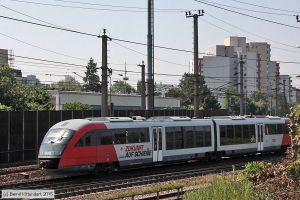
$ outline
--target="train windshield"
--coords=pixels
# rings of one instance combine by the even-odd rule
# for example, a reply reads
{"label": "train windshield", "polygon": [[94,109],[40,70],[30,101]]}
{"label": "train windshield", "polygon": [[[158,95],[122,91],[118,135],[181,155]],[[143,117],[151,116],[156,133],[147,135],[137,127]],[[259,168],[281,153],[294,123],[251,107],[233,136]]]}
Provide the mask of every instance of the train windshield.
{"label": "train windshield", "polygon": [[72,137],[75,132],[75,131],[68,129],[60,128],[56,128],[54,129],[50,129],[47,133],[44,138],[43,143],[67,143],[71,137]]}

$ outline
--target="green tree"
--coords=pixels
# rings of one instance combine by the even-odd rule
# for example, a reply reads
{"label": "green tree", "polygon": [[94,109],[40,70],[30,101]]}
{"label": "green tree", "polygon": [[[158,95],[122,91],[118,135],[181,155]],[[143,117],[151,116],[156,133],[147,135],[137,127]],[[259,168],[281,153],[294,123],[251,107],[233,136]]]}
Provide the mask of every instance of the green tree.
{"label": "green tree", "polygon": [[134,93],[136,92],[135,87],[134,89],[131,85],[124,81],[118,81],[114,83],[111,88],[111,92],[115,94],[129,94]]}
{"label": "green tree", "polygon": [[31,86],[24,86],[18,83],[15,78],[12,70],[7,66],[1,66],[0,69],[0,104],[4,105],[14,110],[34,110],[40,108],[37,110],[48,110],[51,106],[49,102],[50,96],[44,87],[36,86],[35,87]]}
{"label": "green tree", "polygon": [[228,109],[228,113],[231,115],[239,115],[240,111],[240,99],[239,94],[236,87],[232,85],[227,87],[226,87],[224,91],[224,97],[222,100],[222,108],[227,109]]}
{"label": "green tree", "polygon": [[165,95],[167,96],[165,97],[174,97],[178,98],[182,96],[181,92],[182,94],[182,92],[180,88],[178,87],[173,87],[171,88],[167,91]]}
{"label": "green tree", "polygon": [[207,86],[207,85],[204,84],[203,89],[203,103],[202,108],[205,110],[217,110],[221,108],[221,106],[215,97],[211,92]]}
{"label": "green tree", "polygon": [[248,96],[246,100],[247,104],[247,113],[257,115],[266,115],[268,112],[268,102],[265,94],[261,92],[257,91],[254,92]]}
{"label": "green tree", "polygon": [[24,86],[23,89],[25,91],[26,97],[26,101],[25,99],[26,105],[26,110],[53,110],[53,105],[51,105],[50,101],[51,97],[50,95],[47,91],[44,86],[32,87],[34,86]]}
{"label": "green tree", "polygon": [[77,101],[73,102],[67,103],[63,105],[63,110],[91,110],[91,106],[87,104],[80,102]]}
{"label": "green tree", "polygon": [[0,111],[11,111],[12,110],[11,107],[4,105],[0,103]]}
{"label": "green tree", "polygon": [[66,75],[64,79],[59,81],[56,83],[52,84],[52,88],[55,89],[65,91],[81,91],[82,89],[81,85],[80,84],[75,78],[75,77],[68,75]]}
{"label": "green tree", "polygon": [[[163,94],[161,92],[157,90],[157,83],[155,83],[154,86],[154,96],[160,96]],[[137,84],[137,88],[136,93],[140,95],[141,95],[141,89],[142,89],[141,85],[141,81],[138,81]],[[146,88],[146,85],[145,86]]]}
{"label": "green tree", "polygon": [[[194,79],[194,75],[192,74],[185,73],[182,77],[178,86],[172,88],[167,91],[166,96],[173,97],[180,97],[181,102],[181,106],[185,107],[189,109],[193,109],[193,103]],[[204,82],[203,83],[203,91],[201,95],[200,93],[200,98],[202,98],[203,102],[199,109],[220,109],[220,106],[218,102],[211,92],[208,88],[203,80],[199,80]]]}
{"label": "green tree", "polygon": [[290,108],[290,113],[286,116],[290,119],[289,124],[289,132],[291,137],[292,157],[295,161],[297,159],[299,147],[300,139],[300,123],[299,125],[300,119],[300,104],[297,105]]}
{"label": "green tree", "polygon": [[100,92],[101,90],[100,79],[97,73],[97,72],[99,68],[97,68],[97,63],[94,62],[93,58],[90,58],[89,62],[86,68],[85,77],[83,78],[84,84],[83,86],[85,90],[89,91]]}

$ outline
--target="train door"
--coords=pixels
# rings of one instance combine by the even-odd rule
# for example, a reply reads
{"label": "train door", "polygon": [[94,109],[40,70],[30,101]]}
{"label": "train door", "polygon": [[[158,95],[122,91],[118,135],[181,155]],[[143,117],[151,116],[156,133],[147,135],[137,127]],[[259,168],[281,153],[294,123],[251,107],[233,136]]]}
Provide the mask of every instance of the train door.
{"label": "train door", "polygon": [[162,127],[152,127],[152,133],[153,149],[153,162],[163,161],[162,160]]}
{"label": "train door", "polygon": [[265,129],[265,125],[263,124],[257,124],[257,139],[258,149],[256,150],[261,151],[265,150],[264,149],[264,143],[263,145],[264,141]]}

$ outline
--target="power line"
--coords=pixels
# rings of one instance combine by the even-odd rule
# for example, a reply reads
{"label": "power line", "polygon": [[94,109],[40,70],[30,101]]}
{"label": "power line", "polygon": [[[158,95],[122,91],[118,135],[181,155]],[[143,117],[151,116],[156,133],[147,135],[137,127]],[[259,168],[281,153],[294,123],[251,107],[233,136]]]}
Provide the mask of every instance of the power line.
{"label": "power line", "polygon": [[236,9],[241,10],[243,10],[253,12],[265,14],[275,15],[284,16],[293,16],[293,17],[297,15],[293,14],[289,14],[279,13],[270,12],[262,11],[255,10],[244,8],[232,6],[218,3],[204,0],[202,0],[209,3],[218,5],[227,7]]}
{"label": "power line", "polygon": [[[146,12],[148,8],[144,7],[130,6],[120,6],[104,4],[94,3],[83,2],[77,1],[61,0],[52,0],[55,1],[64,2],[69,3],[85,5],[101,6],[106,7],[121,8],[132,9],[136,9],[145,10],[145,12]],[[184,11],[187,9],[174,9],[166,8],[162,9],[158,8],[153,9],[157,12],[158,11],[162,12],[163,11],[172,11],[176,12],[180,11]]]}
{"label": "power line", "polygon": [[75,59],[87,61],[87,59],[80,58],[76,57],[61,53],[57,52],[52,50],[46,49],[42,47],[29,43],[13,37],[5,34],[4,33],[0,33],[0,35],[2,35],[3,36],[19,42],[35,48],[48,52],[52,53],[66,57],[72,58]]}
{"label": "power line", "polygon": [[300,11],[290,10],[275,8],[264,6],[256,4],[245,2],[237,0],[230,0],[236,2],[238,2],[239,3],[253,6],[267,9],[272,10],[282,11],[287,12],[300,13]]}
{"label": "power line", "polygon": [[[71,8],[80,9],[94,10],[103,11],[130,12],[134,12],[138,13],[147,12],[147,8],[144,7],[128,6],[111,5],[107,4],[92,3],[76,1],[58,0],[54,0],[52,1],[57,1],[59,2],[75,4],[84,5],[97,6],[104,7],[119,8],[123,8],[121,9],[113,9],[103,8],[105,9],[90,7],[71,6],[67,5],[57,4],[44,3],[28,1],[20,0],[9,0],[11,1],[25,3],[30,4],[43,5],[55,7]],[[188,9],[182,9],[160,8],[154,8],[155,12],[166,12],[170,13],[179,12],[183,12]]]}
{"label": "power line", "polygon": [[[143,13],[147,12],[144,8],[138,7],[117,6],[111,5],[99,4],[87,3],[72,1],[63,1],[61,0],[60,2],[76,4],[87,5],[94,5],[106,7],[121,8],[123,9],[102,8],[90,7],[75,6],[58,4],[46,3],[37,2],[20,0],[8,0],[10,1],[22,3],[37,5],[47,6],[65,8],[79,9],[88,10],[103,11],[122,12],[139,13]],[[183,10],[171,9],[156,9],[156,12],[166,12],[170,13],[175,12],[183,12]],[[54,1],[58,1],[60,0],[56,0]]]}
{"label": "power line", "polygon": [[[4,4],[0,4],[0,6],[11,11],[22,15],[38,21],[42,22],[46,24],[48,24],[52,26],[58,27],[60,27],[56,25],[43,20],[39,19],[35,17],[33,17],[29,15],[24,13],[8,7],[3,5]],[[61,26],[60,28],[62,28]]]}
{"label": "power line", "polygon": [[[148,56],[147,55],[143,53],[130,48],[120,44],[116,42],[112,41],[114,43],[128,50],[144,56]],[[159,61],[175,65],[182,66],[186,67],[186,65],[176,63],[169,61],[154,57],[154,59]],[[137,43],[133,42],[135,43],[133,44],[139,44]]]}
{"label": "power line", "polygon": [[[252,35],[263,39],[268,40],[272,42],[280,44],[288,47],[295,48],[296,48],[295,46],[288,44],[273,40],[269,38],[265,37],[262,36],[255,33],[253,33],[237,26],[226,21],[216,17],[206,12],[206,16],[207,15],[217,20],[230,26],[242,31]],[[229,32],[228,30],[227,32]]]}
{"label": "power line", "polygon": [[48,60],[46,59],[36,58],[24,56],[14,55],[10,54],[0,53],[0,55],[7,56],[11,56],[18,57],[20,58],[33,60],[40,61],[53,63],[67,65],[78,66],[83,67],[87,67],[83,65],[69,63],[56,61]]}
{"label": "power line", "polygon": [[[42,24],[32,22],[18,19],[4,16],[0,16],[0,17],[12,20],[26,23],[40,26],[62,30],[85,35],[96,37],[101,37],[101,36],[93,34],[77,31],[63,28],[55,27]],[[176,48],[161,46],[156,45],[153,47],[168,50],[183,52],[190,53],[194,53],[193,51]],[[146,46],[148,44],[144,43],[138,42],[126,40],[115,38],[111,38],[117,41],[126,42],[124,43],[129,43],[133,44]],[[199,53],[199,55],[210,55],[215,56],[215,55],[203,53]],[[161,61],[170,63],[174,64],[171,62],[162,60]],[[136,51],[132,49],[131,49],[131,51]],[[225,56],[219,56],[222,57],[227,57]],[[138,53],[142,54],[139,52],[138,52]],[[175,64],[175,65],[179,65],[177,64]],[[124,47],[127,48],[129,47]],[[156,59],[159,60],[161,59]],[[120,45],[119,43],[118,45]],[[262,59],[261,61],[263,61]],[[266,61],[268,61],[267,59]]]}
{"label": "power line", "polygon": [[96,37],[101,37],[98,35],[89,33],[78,31],[73,30],[64,28],[59,28],[61,27],[47,25],[33,22],[19,19],[14,18],[0,15],[1,18],[7,19],[11,20],[25,23],[34,25],[41,26],[54,29],[70,32],[84,35]]}
{"label": "power line", "polygon": [[195,1],[209,6],[217,8],[223,10],[237,14],[245,16],[259,20],[275,24],[283,26],[292,28],[296,29],[300,29],[300,27],[295,26],[291,25],[278,22],[267,19],[262,18],[251,15],[236,11],[232,10],[219,6],[204,2],[205,1],[197,0],[193,0]]}

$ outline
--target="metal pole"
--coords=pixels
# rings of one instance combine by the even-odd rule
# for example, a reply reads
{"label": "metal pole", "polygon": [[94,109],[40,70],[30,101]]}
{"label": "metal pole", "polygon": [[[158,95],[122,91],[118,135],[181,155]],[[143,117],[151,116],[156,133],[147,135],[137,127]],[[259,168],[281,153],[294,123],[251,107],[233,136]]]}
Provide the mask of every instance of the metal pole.
{"label": "metal pole", "polygon": [[146,99],[145,94],[145,67],[144,62],[143,60],[141,65],[137,65],[140,66],[142,71],[141,78],[141,109],[144,110],[146,109],[146,104],[145,99],[146,101],[145,97]]}
{"label": "metal pole", "polygon": [[[194,116],[195,118],[199,118],[200,117],[199,106],[201,102],[200,103],[199,92],[200,79],[199,75],[200,69],[199,71],[198,50],[198,18],[199,16],[203,16],[204,12],[203,10],[198,10],[198,13],[196,14],[192,14],[191,11],[186,12],[186,18],[193,17],[194,33],[194,79]],[[203,83],[201,79],[201,84]],[[202,88],[201,85],[200,88]]]}
{"label": "metal pole", "polygon": [[153,37],[152,33],[153,33],[152,27],[153,29],[152,22],[153,18],[152,17],[152,12],[153,0],[148,0],[148,26],[147,45],[147,60],[148,64],[147,69],[147,89],[146,87],[147,95],[147,100],[146,98],[147,103],[146,108],[147,110],[151,110],[154,109],[154,103],[153,101],[154,95],[153,88],[154,90],[153,81],[153,41]]}
{"label": "metal pole", "polygon": [[199,107],[200,103],[199,98],[199,72],[198,63],[199,65],[198,58],[198,15],[195,14],[193,17],[194,27],[194,74],[195,78],[194,89],[194,117],[199,118]]}
{"label": "metal pole", "polygon": [[285,84],[286,86],[285,82],[286,84],[286,80],[283,80],[283,86],[284,100],[284,112],[287,112],[287,102],[286,95],[286,91],[285,86],[286,88]]}
{"label": "metal pole", "polygon": [[275,82],[275,116],[279,115],[278,114],[278,97],[279,81],[279,63],[276,63],[276,74],[275,79],[276,77]]}
{"label": "metal pole", "polygon": [[239,61],[240,65],[240,115],[243,116],[244,114],[244,92],[243,88],[244,90],[243,78],[244,74],[243,65],[244,63],[242,55],[240,55],[240,63]]}
{"label": "metal pole", "polygon": [[108,72],[107,63],[107,43],[108,37],[106,34],[106,30],[104,29],[102,37],[102,64],[101,68],[102,72],[102,76],[101,93],[102,93],[101,98],[101,116],[103,117],[107,117],[108,115],[108,92],[107,85],[108,87],[107,80],[107,70]]}

